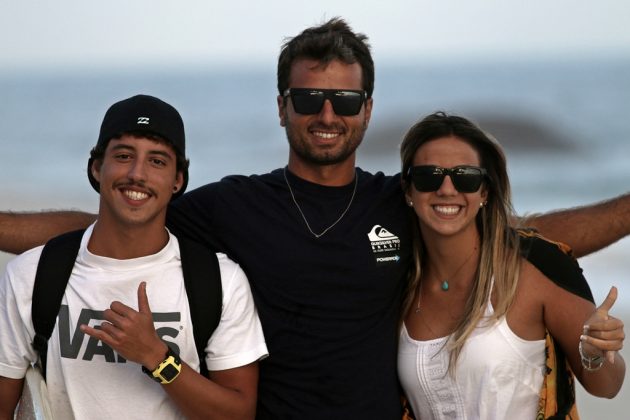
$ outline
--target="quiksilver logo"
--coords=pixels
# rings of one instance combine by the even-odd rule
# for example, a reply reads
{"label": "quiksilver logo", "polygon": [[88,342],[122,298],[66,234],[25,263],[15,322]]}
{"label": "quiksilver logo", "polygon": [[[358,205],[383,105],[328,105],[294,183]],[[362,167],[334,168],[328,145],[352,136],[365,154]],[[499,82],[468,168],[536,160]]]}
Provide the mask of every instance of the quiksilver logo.
{"label": "quiksilver logo", "polygon": [[372,229],[368,234],[369,239],[373,242],[377,242],[394,238],[398,239],[397,237],[384,228],[379,225],[375,225]]}
{"label": "quiksilver logo", "polygon": [[379,225],[374,225],[368,235],[377,265],[385,263],[395,263],[399,261],[400,257],[399,253],[400,249],[400,239],[395,235],[385,228]]}
{"label": "quiksilver logo", "polygon": [[150,118],[148,117],[138,117],[137,122],[137,124],[143,124],[148,125],[150,122]]}

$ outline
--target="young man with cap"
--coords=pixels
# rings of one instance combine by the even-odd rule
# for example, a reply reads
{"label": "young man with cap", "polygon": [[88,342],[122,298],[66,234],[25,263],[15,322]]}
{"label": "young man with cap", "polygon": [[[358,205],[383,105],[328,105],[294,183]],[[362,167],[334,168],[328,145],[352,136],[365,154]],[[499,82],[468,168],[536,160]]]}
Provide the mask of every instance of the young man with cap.
{"label": "young man with cap", "polygon": [[[178,239],[165,228],[166,208],[173,197],[181,195],[186,187],[188,174],[183,123],[179,114],[171,105],[151,96],[138,95],[113,104],[105,115],[97,144],[92,151],[88,166],[90,184],[100,193],[98,220],[85,231],[48,349],[46,374],[52,412],[55,418],[139,418],[166,419],[187,417],[245,419],[255,416],[258,372],[257,361],[268,354],[246,277],[241,268],[222,254],[217,254],[222,282],[222,309],[219,323],[207,343],[205,360],[199,360],[192,331],[190,310],[183,278]],[[25,373],[30,364],[37,362],[38,355],[31,345],[34,335],[31,308],[34,279],[42,247],[26,252],[9,263],[0,287],[0,418],[10,418],[19,399]],[[205,363],[210,373],[208,378],[198,373],[201,363]]]}

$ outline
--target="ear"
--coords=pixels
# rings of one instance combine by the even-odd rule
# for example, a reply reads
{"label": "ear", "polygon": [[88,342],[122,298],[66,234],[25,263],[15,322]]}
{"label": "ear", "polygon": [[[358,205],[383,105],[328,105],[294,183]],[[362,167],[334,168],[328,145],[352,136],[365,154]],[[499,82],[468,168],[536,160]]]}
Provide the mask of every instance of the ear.
{"label": "ear", "polygon": [[487,187],[484,186],[482,189],[481,194],[481,202],[483,203],[487,203],[488,199],[488,191]]}
{"label": "ear", "polygon": [[184,180],[184,176],[182,171],[178,171],[176,175],[174,187],[173,185],[173,193],[176,193],[182,188]]}
{"label": "ear", "polygon": [[279,116],[280,126],[285,127],[286,121],[285,123],[286,114],[286,110],[284,97],[278,94],[277,98],[278,114]]}
{"label": "ear", "polygon": [[371,118],[371,114],[373,106],[373,97],[372,99],[371,97],[366,100],[365,105],[364,127],[364,129],[367,129]]}
{"label": "ear", "polygon": [[95,159],[92,163],[90,170],[92,175],[96,181],[100,184],[100,171],[102,164],[102,160],[100,159]]}
{"label": "ear", "polygon": [[[405,199],[405,203],[408,205],[413,202],[411,195],[407,192],[406,191],[404,195]],[[409,206],[412,207],[412,206],[413,205]]]}

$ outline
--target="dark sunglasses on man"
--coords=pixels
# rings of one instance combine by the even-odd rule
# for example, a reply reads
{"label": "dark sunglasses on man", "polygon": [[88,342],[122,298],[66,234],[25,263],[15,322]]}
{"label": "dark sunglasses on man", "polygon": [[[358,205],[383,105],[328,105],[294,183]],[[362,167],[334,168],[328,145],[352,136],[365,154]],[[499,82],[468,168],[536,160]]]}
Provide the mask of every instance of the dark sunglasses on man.
{"label": "dark sunglasses on man", "polygon": [[284,91],[283,96],[286,104],[286,98],[290,95],[295,112],[306,115],[318,114],[321,110],[327,98],[331,103],[335,114],[342,116],[353,116],[358,114],[367,96],[367,92],[360,90],[313,89],[309,88],[289,88]]}
{"label": "dark sunglasses on man", "polygon": [[451,168],[447,168],[431,165],[412,166],[409,170],[408,175],[417,191],[422,192],[433,192],[438,190],[441,186],[446,176],[449,176],[456,190],[461,193],[472,193],[478,191],[487,174],[486,170],[480,167],[463,165]]}

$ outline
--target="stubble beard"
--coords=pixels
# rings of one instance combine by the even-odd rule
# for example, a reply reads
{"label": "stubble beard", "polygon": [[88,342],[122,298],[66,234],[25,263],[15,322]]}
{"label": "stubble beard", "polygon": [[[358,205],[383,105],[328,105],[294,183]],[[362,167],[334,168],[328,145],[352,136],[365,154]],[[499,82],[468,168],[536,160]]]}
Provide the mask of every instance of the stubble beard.
{"label": "stubble beard", "polygon": [[308,163],[318,165],[332,165],[344,162],[352,156],[361,143],[365,134],[367,128],[362,126],[352,131],[350,135],[342,144],[330,149],[318,150],[309,143],[307,139],[294,129],[291,123],[287,122],[285,129],[287,139],[291,149],[299,158]]}

